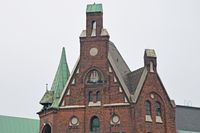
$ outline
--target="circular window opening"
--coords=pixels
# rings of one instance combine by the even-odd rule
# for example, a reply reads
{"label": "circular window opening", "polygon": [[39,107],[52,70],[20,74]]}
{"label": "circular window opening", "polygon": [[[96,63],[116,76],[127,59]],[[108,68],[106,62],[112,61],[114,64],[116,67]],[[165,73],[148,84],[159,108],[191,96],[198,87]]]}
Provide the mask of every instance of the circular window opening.
{"label": "circular window opening", "polygon": [[117,125],[115,124],[120,124],[120,119],[118,115],[113,115],[111,119],[111,124]]}
{"label": "circular window opening", "polygon": [[75,116],[74,115],[71,119],[70,125],[73,126],[77,126],[79,123],[79,121],[77,117]]}

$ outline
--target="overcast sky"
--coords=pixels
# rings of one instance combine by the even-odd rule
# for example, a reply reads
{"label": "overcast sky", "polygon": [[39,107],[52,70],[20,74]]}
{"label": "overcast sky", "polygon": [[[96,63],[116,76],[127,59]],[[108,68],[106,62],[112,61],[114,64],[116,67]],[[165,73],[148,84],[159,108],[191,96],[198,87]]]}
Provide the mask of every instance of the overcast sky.
{"label": "overcast sky", "polygon": [[50,88],[59,63],[62,47],[66,47],[66,53],[70,71],[72,70],[76,61],[79,56],[79,36],[82,30],[85,29],[85,13],[87,4],[95,3],[103,3],[104,19],[104,26],[108,31],[110,35],[110,39],[116,46],[132,71],[143,66],[143,57],[144,49],[151,48],[156,50],[158,63],[158,72],[165,87],[171,99],[175,100],[176,104],[197,106],[200,107],[200,61],[199,56],[200,52],[200,0],[107,0],[42,0],[0,0],[0,106],[0,115],[8,115],[35,118],[39,118],[36,114],[42,107],[39,102],[45,91],[45,84],[48,83]]}

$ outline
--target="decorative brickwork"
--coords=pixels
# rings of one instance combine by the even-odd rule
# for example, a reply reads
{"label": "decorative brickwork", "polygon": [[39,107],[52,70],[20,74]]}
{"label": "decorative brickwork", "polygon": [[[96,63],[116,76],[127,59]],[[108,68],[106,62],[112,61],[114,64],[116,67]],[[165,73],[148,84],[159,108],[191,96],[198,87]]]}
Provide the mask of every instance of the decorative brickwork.
{"label": "decorative brickwork", "polygon": [[[131,72],[116,48],[115,48],[114,44],[109,41],[109,36],[107,32],[103,27],[103,13],[94,10],[99,6],[94,4],[95,8],[93,9],[92,5],[88,6],[91,8],[86,15],[86,30],[83,31],[80,37],[80,57],[77,64],[68,81],[60,97],[58,108],[46,108],[39,112],[40,120],[40,131],[43,133],[49,133],[50,129],[46,130],[46,127],[51,128],[51,133],[149,133],[147,132],[156,133],[176,133],[175,120],[175,109],[172,105],[163,85],[157,73],[156,68],[157,65],[155,51],[146,49],[144,57],[144,67],[135,71]],[[145,104],[146,101],[149,101],[149,105],[148,114]]]}

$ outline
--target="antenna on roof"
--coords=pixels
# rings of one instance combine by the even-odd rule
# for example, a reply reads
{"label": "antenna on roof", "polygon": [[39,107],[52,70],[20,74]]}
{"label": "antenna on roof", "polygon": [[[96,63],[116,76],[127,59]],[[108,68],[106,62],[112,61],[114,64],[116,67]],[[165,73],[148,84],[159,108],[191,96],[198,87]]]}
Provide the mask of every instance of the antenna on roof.
{"label": "antenna on roof", "polygon": [[48,84],[46,82],[45,86],[46,84],[46,91],[48,91]]}

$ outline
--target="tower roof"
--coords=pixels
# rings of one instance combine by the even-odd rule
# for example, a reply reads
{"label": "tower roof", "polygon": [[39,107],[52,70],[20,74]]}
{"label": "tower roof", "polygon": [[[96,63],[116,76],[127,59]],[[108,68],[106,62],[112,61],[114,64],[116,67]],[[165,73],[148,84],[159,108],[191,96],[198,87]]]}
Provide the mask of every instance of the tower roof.
{"label": "tower roof", "polygon": [[57,71],[52,84],[51,89],[50,91],[47,90],[40,102],[40,103],[44,105],[45,104],[52,104],[50,108],[52,107],[53,108],[57,108],[59,104],[58,102],[61,94],[69,77],[70,73],[68,67],[67,60],[66,62],[66,57],[65,48],[63,47],[60,61]]}
{"label": "tower roof", "polygon": [[88,4],[87,6],[86,13],[97,12],[103,12],[102,4],[97,4],[93,3],[95,4]]}
{"label": "tower roof", "polygon": [[65,48],[63,47],[60,61],[56,74],[54,78],[53,85],[52,83],[51,91],[54,91],[54,98],[53,102],[52,107],[58,107],[58,101],[63,90],[68,79],[70,74],[68,66],[66,59],[66,57]]}

